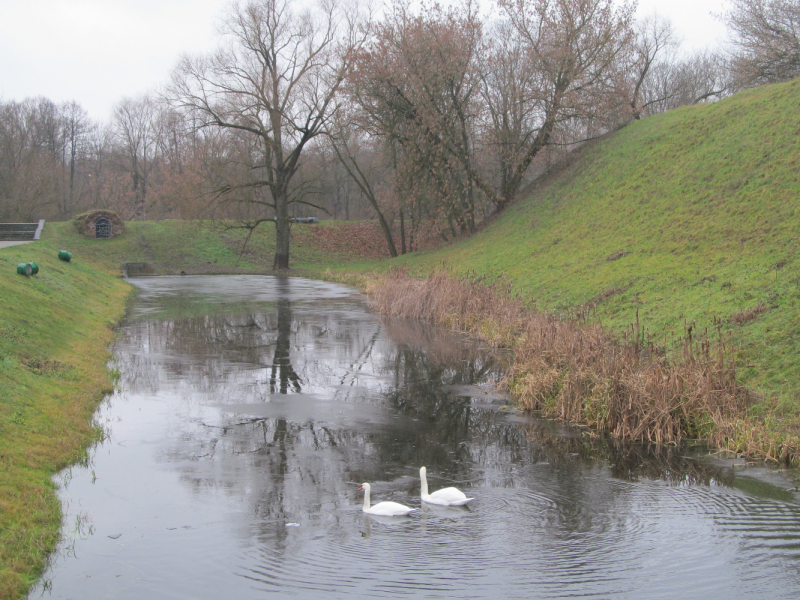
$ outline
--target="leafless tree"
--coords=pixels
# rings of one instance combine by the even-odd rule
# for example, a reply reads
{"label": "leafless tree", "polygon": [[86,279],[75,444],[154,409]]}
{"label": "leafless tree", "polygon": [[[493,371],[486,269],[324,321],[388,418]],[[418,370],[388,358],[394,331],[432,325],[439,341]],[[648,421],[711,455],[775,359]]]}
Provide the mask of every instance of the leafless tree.
{"label": "leafless tree", "polygon": [[63,195],[63,204],[61,210],[62,215],[66,217],[71,216],[80,191],[78,187],[79,181],[79,161],[86,156],[86,147],[88,138],[95,126],[91,121],[85,109],[75,101],[64,103],[62,110],[63,114],[63,124],[66,171],[68,175],[68,184]]}
{"label": "leafless tree", "polygon": [[636,36],[631,46],[628,67],[632,100],[630,106],[632,115],[635,119],[673,109],[678,107],[721,98],[732,90],[729,63],[720,51],[699,50],[687,55],[681,52],[679,41],[669,21],[657,15],[652,15],[639,22],[636,27]]}
{"label": "leafless tree", "polygon": [[397,257],[398,253],[392,232],[390,224],[385,215],[385,208],[381,205],[379,177],[376,177],[376,171],[385,174],[388,169],[381,169],[381,153],[370,149],[364,150],[372,141],[378,141],[377,137],[372,140],[357,128],[352,126],[350,119],[342,118],[334,121],[328,131],[328,139],[332,150],[349,177],[369,202],[378,218],[391,257]]}
{"label": "leafless tree", "polygon": [[483,155],[491,158],[480,173],[484,187],[501,190],[499,208],[503,208],[502,190],[511,190],[517,169],[528,151],[527,142],[540,126],[541,105],[532,98],[530,91],[536,89],[540,82],[535,63],[529,60],[523,42],[511,22],[502,21],[495,24],[489,36],[491,41],[480,70],[481,92],[484,108],[484,129],[481,138],[485,150]]}
{"label": "leafless tree", "polygon": [[551,143],[555,129],[579,119],[588,124],[609,111],[609,102],[616,98],[618,71],[623,52],[631,38],[633,7],[626,4],[616,7],[612,0],[501,0],[500,5],[511,25],[519,48],[503,50],[499,55],[507,72],[502,78],[488,79],[489,84],[506,84],[513,79],[515,70],[529,82],[513,102],[504,100],[504,91],[489,88],[484,92],[487,102],[493,102],[493,123],[514,124],[496,135],[508,148],[501,156],[507,163],[500,165],[500,170],[504,175],[501,186],[496,190],[485,178],[474,172],[473,177],[481,189],[495,204],[498,209],[504,208],[516,195],[534,158]]}
{"label": "leafless tree", "polygon": [[59,197],[62,179],[63,134],[58,106],[45,97],[0,104],[0,213],[6,219],[30,221],[43,217],[59,217]]}
{"label": "leafless tree", "polygon": [[[291,202],[305,202],[301,191],[292,186],[303,151],[310,142],[322,133],[324,125],[336,108],[335,97],[357,51],[364,38],[356,8],[339,4],[334,0],[321,0],[306,11],[299,11],[298,3],[290,0],[250,0],[245,4],[232,5],[221,26],[226,44],[210,56],[184,57],[174,72],[169,94],[177,106],[190,110],[201,116],[200,127],[218,127],[238,131],[251,136],[259,144],[249,180],[223,186],[218,190],[221,195],[244,188],[269,190],[269,198],[253,197],[253,201],[274,211],[276,230],[275,270],[288,268],[290,243],[289,206]],[[264,214],[252,223],[253,227],[272,218]]]}
{"label": "leafless tree", "polygon": [[730,94],[735,89],[730,62],[721,51],[700,50],[690,55],[680,62],[678,76],[680,93],[677,100],[681,105],[688,105],[722,98]]}
{"label": "leafless tree", "polygon": [[731,41],[732,66],[739,86],[744,87],[788,80],[800,76],[800,0],[730,0],[731,9],[722,16],[730,31]]}
{"label": "leafless tree", "polygon": [[134,99],[124,99],[117,106],[114,112],[114,123],[122,169],[128,173],[131,179],[134,201],[133,213],[145,217],[147,209],[147,197],[151,174],[156,165],[156,154],[158,142],[158,110],[156,104],[150,97],[144,95]]}
{"label": "leafless tree", "polygon": [[[651,104],[665,99],[674,92],[669,88],[664,89],[657,86],[649,86],[647,101],[642,100],[643,87],[647,88],[648,78],[654,70],[666,71],[677,62],[676,53],[679,45],[676,34],[670,21],[657,14],[653,14],[639,21],[635,28],[635,34],[631,46],[631,64],[629,68],[632,80],[632,88],[630,106],[633,118],[638,120]],[[662,91],[664,95],[653,93],[657,90]]]}

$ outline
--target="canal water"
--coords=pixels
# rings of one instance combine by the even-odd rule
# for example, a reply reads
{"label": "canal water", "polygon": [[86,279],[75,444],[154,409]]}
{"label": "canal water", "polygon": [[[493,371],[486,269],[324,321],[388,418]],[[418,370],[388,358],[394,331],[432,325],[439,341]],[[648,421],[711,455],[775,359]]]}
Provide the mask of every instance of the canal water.
{"label": "canal water", "polygon": [[[800,505],[792,484],[779,473],[685,448],[623,445],[514,411],[495,385],[506,359],[473,340],[418,322],[378,318],[360,295],[345,286],[296,278],[211,276],[132,279],[138,292],[114,350],[120,385],[96,416],[108,437],[91,452],[87,464],[70,468],[57,477],[65,512],[64,541],[32,597],[87,599],[196,598],[566,598],[800,598]],[[418,474],[424,464],[431,489],[454,485],[476,499],[463,509],[422,505]],[[407,517],[379,518],[363,514],[361,482],[372,484],[372,501],[393,500],[419,509]]]}

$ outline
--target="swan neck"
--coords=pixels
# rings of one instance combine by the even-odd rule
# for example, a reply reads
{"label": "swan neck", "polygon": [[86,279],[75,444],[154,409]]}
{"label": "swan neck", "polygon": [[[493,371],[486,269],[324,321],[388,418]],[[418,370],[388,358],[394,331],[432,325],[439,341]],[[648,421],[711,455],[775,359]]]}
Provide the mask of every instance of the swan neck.
{"label": "swan neck", "polygon": [[363,485],[364,491],[364,501],[363,508],[366,510],[370,508],[370,488],[369,484],[365,484]]}
{"label": "swan neck", "polygon": [[420,472],[421,482],[421,494],[423,497],[428,496],[428,487],[425,470]]}

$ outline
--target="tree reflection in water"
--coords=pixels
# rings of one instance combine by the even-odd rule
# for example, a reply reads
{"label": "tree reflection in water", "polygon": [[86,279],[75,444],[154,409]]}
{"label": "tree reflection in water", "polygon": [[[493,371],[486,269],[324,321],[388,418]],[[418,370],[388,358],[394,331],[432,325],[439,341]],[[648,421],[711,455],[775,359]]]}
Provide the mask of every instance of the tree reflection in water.
{"label": "tree reflection in water", "polygon": [[[184,318],[174,309],[167,320],[150,319],[127,329],[125,343],[131,350],[120,354],[131,391],[153,393],[180,379],[182,395],[192,402],[276,402],[276,395],[298,405],[317,394],[329,404],[340,401],[352,409],[353,418],[314,418],[299,419],[283,416],[258,417],[245,414],[224,414],[220,425],[192,429],[190,422],[170,453],[174,459],[210,455],[223,462],[232,488],[251,478],[251,467],[262,473],[256,511],[268,520],[283,519],[299,509],[291,498],[315,496],[315,504],[338,503],[354,494],[351,483],[367,481],[385,482],[386,490],[417,492],[417,473],[407,467],[424,465],[448,481],[484,485],[515,486],[519,467],[546,463],[551,470],[579,470],[599,460],[607,461],[616,477],[632,480],[642,476],[676,483],[729,483],[730,471],[683,457],[675,449],[621,444],[497,409],[508,400],[492,394],[492,383],[501,376],[506,357],[483,348],[479,343],[420,322],[390,319],[378,321],[363,312],[339,307],[332,314],[293,300],[291,280],[275,278],[276,298],[272,305],[226,307],[222,312]],[[356,417],[374,407],[385,412],[388,418],[364,425]],[[245,453],[254,457],[251,464],[243,465],[235,458]],[[326,482],[326,494],[307,482]]]}
{"label": "tree reflection in water", "polygon": [[[277,393],[286,394],[290,383],[295,392],[301,392],[300,379],[292,366],[290,358],[290,338],[292,331],[292,320],[291,301],[289,297],[289,285],[288,278],[279,277],[276,284],[279,295],[277,302],[277,338],[275,344],[275,350],[270,374],[269,385],[270,393]],[[276,382],[280,383],[276,388]]]}

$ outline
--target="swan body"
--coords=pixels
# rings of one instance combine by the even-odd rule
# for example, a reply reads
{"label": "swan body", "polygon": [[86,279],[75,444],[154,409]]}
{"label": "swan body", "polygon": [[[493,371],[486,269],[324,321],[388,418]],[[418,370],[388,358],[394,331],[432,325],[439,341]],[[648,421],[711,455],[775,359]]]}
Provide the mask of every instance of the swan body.
{"label": "swan body", "polygon": [[428,486],[426,476],[426,469],[424,466],[420,468],[421,490],[421,497],[422,501],[430,504],[445,506],[464,506],[475,498],[469,498],[462,492],[454,487],[445,488],[438,490],[432,494],[428,494]]}
{"label": "swan body", "polygon": [[380,502],[374,505],[370,505],[370,483],[363,483],[359,490],[363,489],[365,493],[364,497],[363,512],[373,515],[382,516],[404,516],[418,509],[413,508],[394,502],[388,501]]}

